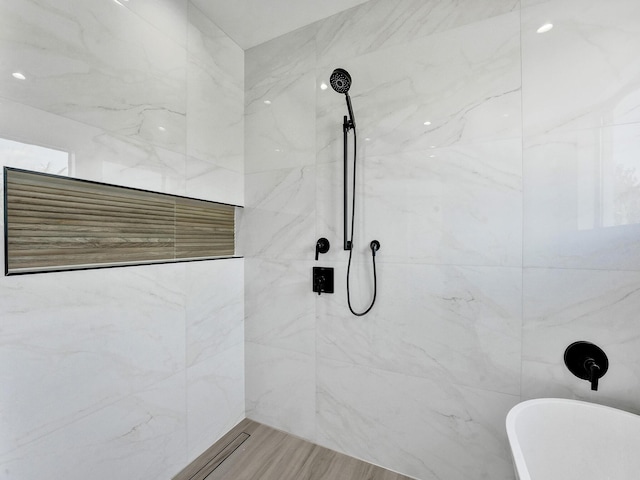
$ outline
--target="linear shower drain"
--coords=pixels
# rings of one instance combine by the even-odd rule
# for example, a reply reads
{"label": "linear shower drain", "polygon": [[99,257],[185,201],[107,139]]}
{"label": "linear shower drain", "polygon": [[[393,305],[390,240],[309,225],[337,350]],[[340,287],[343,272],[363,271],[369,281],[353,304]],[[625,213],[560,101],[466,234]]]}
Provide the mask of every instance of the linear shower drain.
{"label": "linear shower drain", "polygon": [[204,480],[230,456],[251,436],[243,431],[221,450],[217,453],[199,470],[191,477],[191,480]]}

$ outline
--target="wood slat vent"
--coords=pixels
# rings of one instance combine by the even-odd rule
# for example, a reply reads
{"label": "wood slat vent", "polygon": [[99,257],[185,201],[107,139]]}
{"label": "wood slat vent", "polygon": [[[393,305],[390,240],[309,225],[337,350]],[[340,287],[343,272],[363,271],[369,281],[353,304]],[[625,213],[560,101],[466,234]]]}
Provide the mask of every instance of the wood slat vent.
{"label": "wood slat vent", "polygon": [[153,263],[233,256],[235,252],[235,206],[164,194],[9,168],[5,168],[5,273],[9,274],[127,264]]}

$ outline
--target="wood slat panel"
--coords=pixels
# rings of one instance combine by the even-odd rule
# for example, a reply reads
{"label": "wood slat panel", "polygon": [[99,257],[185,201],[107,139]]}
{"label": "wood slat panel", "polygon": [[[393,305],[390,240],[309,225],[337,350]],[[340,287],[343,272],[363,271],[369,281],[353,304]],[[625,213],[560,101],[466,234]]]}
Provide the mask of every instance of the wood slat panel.
{"label": "wood slat panel", "polygon": [[12,169],[5,169],[6,190],[5,194],[7,249],[7,272],[47,270],[82,265],[111,264],[205,258],[235,255],[235,207],[211,202],[168,195]]}
{"label": "wood slat panel", "polygon": [[224,205],[208,206],[206,202],[190,199],[180,199],[176,203],[176,258],[194,258],[205,256],[211,251],[217,251],[219,255],[233,255],[235,239],[235,211],[233,207]]}

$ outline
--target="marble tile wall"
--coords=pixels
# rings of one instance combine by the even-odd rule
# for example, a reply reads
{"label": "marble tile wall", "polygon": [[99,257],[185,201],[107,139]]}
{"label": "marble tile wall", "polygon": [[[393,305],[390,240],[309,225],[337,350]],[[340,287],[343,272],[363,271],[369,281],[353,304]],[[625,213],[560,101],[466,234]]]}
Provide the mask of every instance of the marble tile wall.
{"label": "marble tile wall", "polygon": [[[170,478],[244,417],[244,260],[228,260],[6,277],[0,278],[0,479],[25,480],[41,477],[76,479],[93,478],[139,480]],[[0,6],[0,164],[229,203],[244,204],[244,52],[187,0],[134,1],[8,0]],[[11,76],[17,70],[27,77],[21,81]]]}
{"label": "marble tile wall", "polygon": [[[639,141],[640,71],[633,57],[637,56],[640,37],[640,6],[631,1],[619,0],[604,5],[594,2],[563,1],[534,2],[522,12],[524,219],[523,270],[523,398],[546,396],[574,397],[640,412],[638,338],[635,319],[638,306],[638,250],[640,183]],[[597,392],[591,392],[582,381],[571,375],[558,361],[567,345],[576,340],[592,341],[602,347],[609,356],[610,367]],[[544,35],[537,35],[534,28],[543,20],[554,23],[554,29]]]}
{"label": "marble tile wall", "polygon": [[[640,74],[637,61],[640,36],[640,6],[634,0],[528,0],[454,1],[374,0],[246,51],[246,216],[244,225],[246,261],[247,416],[422,480],[483,478],[514,479],[503,425],[507,410],[522,399],[545,396],[580,398],[640,412],[638,336],[634,313],[639,305],[640,145]],[[357,211],[352,289],[354,306],[362,311],[373,295],[368,242],[375,237],[383,244],[377,257],[378,293],[376,307],[364,318],[348,313],[345,289],[347,254],[342,249],[342,116],[347,113],[343,96],[320,88],[337,66],[348,70],[354,80],[350,91],[358,127]],[[612,367],[596,393],[566,370],[562,360],[565,347],[578,339],[598,343],[608,352]],[[311,294],[311,266],[335,267],[336,294],[318,296]],[[316,264],[313,260],[315,241],[325,235],[333,246]],[[542,35],[535,30],[548,21],[555,27]]]}

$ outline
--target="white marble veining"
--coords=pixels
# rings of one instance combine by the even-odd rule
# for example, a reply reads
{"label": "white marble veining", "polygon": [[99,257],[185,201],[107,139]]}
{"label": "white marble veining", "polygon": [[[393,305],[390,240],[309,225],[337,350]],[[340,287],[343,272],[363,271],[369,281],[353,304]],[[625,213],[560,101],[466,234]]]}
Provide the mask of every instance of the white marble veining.
{"label": "white marble veining", "polygon": [[182,46],[186,46],[187,38],[187,10],[191,5],[188,0],[137,0],[133,1],[125,0],[119,0],[122,6],[129,9],[151,24],[164,34],[171,38],[175,42]]}
{"label": "white marble veining", "polygon": [[315,299],[313,295],[309,295],[312,283],[311,272],[314,265],[311,257],[308,262],[297,262],[293,264],[282,260],[250,259],[245,260],[245,337],[246,341],[304,353],[312,352],[315,347]]}
{"label": "white marble veining", "polygon": [[246,142],[245,173],[254,173],[272,169],[291,168],[315,164],[315,84],[316,80],[313,72],[302,75],[291,77],[287,76],[280,81],[272,83],[265,87],[248,91],[245,98],[246,112],[245,123],[246,135],[253,140]]}
{"label": "white marble veining", "polygon": [[318,38],[318,55],[320,65],[329,65],[336,61],[340,61],[396,45],[403,45],[415,39],[476,22],[495,16],[518,10],[520,0],[485,0],[481,2],[470,0],[372,0],[362,5],[333,16],[320,23]]}
{"label": "white marble veining", "polygon": [[[640,359],[638,355],[637,313],[640,306],[640,272],[527,268],[524,273],[523,368],[523,398],[531,398],[549,396],[576,398],[640,412],[640,404],[637,393],[640,389]],[[610,367],[606,375],[600,379],[598,392],[592,392],[588,383],[572,375],[562,360],[566,347],[578,340],[590,341],[601,347],[609,357]]]}
{"label": "white marble veining", "polygon": [[[620,124],[640,121],[640,66],[633,59],[640,55],[640,5],[635,0],[614,0],[607,2],[572,0],[558,0],[543,3],[522,10],[523,123],[525,135],[532,135],[559,130],[564,131]],[[553,23],[554,29],[544,34],[535,33],[539,26],[548,22]]]}
{"label": "white marble veining", "polygon": [[232,40],[208,17],[197,7],[189,1],[188,8],[188,50],[190,57],[209,69],[214,70],[221,75],[235,80],[241,88],[244,82],[244,51]]}
{"label": "white marble veining", "polygon": [[113,137],[100,132],[97,137],[92,139],[92,144],[85,146],[91,148],[85,151],[72,151],[74,162],[74,176],[85,178],[94,176],[99,177],[99,181],[106,183],[181,195],[186,195],[185,167],[185,156],[146,142],[130,141],[123,137]]}
{"label": "white marble veining", "polygon": [[242,344],[244,339],[244,259],[227,259],[226,260],[190,262],[185,264],[186,274],[186,342],[187,363],[189,367],[217,355],[221,352]]}
{"label": "white marble veining", "polygon": [[640,233],[640,160],[637,153],[640,148],[640,123],[570,132],[559,132],[525,139],[524,162],[524,257],[526,266],[636,270],[640,269],[640,246],[637,240]]}
{"label": "white marble veining", "polygon": [[[579,397],[638,411],[637,330],[632,322],[637,285],[637,207],[640,203],[637,174],[639,5],[632,0],[419,1],[415,0],[373,0],[247,52],[246,134],[248,222],[246,226],[251,292],[259,292],[259,301],[248,300],[252,337],[246,405],[269,424],[290,430],[292,416],[317,429],[317,440],[330,447],[423,479],[513,478],[504,430],[504,414],[522,398],[551,395]],[[349,314],[345,290],[347,254],[342,248],[342,118],[347,113],[344,97],[322,87],[336,66],[350,71],[353,81],[350,92],[358,128],[358,163],[352,299],[357,311],[366,307],[374,294],[368,241],[378,239],[383,246],[377,255],[378,295],[374,310],[363,318]],[[565,371],[561,355],[568,344],[579,339],[601,342],[614,363],[596,394]],[[311,290],[307,269],[314,265],[335,267],[336,293],[314,297],[314,308],[290,293]],[[293,322],[306,307],[315,315],[315,347],[302,335],[308,320]],[[332,250],[310,265],[313,244],[320,235],[331,240]],[[272,295],[270,271],[291,273],[285,290]],[[297,388],[305,391],[296,409],[283,399]],[[315,398],[315,424],[303,414]],[[289,157],[272,155],[282,145],[292,145]],[[309,171],[315,162],[315,194],[311,194]],[[544,35],[535,31],[547,21],[555,27]],[[317,357],[315,372],[302,370]],[[308,109],[315,109],[315,119],[307,118]],[[304,79],[313,68],[315,81]]]}
{"label": "white marble veining", "polygon": [[10,451],[129,394],[153,384],[184,369],[185,343],[184,328],[176,319],[181,313],[184,302],[184,268],[182,264],[44,274],[2,278],[0,284],[2,341],[0,347],[2,378],[6,388],[2,389],[2,452]]}
{"label": "white marble veining", "polygon": [[242,206],[245,200],[244,189],[244,176],[242,173],[217,166],[216,162],[193,157],[187,157],[186,162],[186,196],[190,197]]}
{"label": "white marble veining", "polygon": [[466,480],[470,478],[485,478],[511,480],[513,475],[503,424],[504,417],[510,408],[518,402],[519,397],[457,386],[451,383],[381,371],[323,359],[318,361],[318,441],[323,445],[369,461],[379,462],[391,468],[423,480]]}
{"label": "white marble veining", "polygon": [[186,140],[186,195],[190,196],[240,205],[244,204],[243,174],[244,170],[244,55],[241,49],[196,7],[190,3],[188,39],[189,58],[187,77],[187,127],[189,134]]}
{"label": "white marble veining", "polygon": [[54,476],[71,480],[82,480],[88,478],[107,480],[118,478],[134,480],[147,480],[151,478],[171,478],[183,467],[186,454],[186,440],[184,398],[184,374],[179,374],[82,417],[49,434],[36,439],[23,448],[4,453],[0,457],[0,478],[4,480],[29,479]]}
{"label": "white marble veining", "polygon": [[190,61],[188,65],[187,80],[187,126],[189,133],[187,140],[187,152],[190,156],[204,159],[216,166],[241,173],[243,169],[244,130],[243,125],[243,96],[242,83],[228,76],[221,76],[214,70],[210,70],[204,67],[198,62]]}
{"label": "white marble veining", "polygon": [[224,0],[190,0],[197,5],[211,18],[216,19],[222,29],[244,49],[248,49],[291,31],[297,30],[313,22],[367,1],[368,0],[324,0],[320,2],[313,0],[297,0],[293,3],[289,0],[238,0],[231,2]]}
{"label": "white marble veining", "polygon": [[[64,176],[69,175],[70,165],[72,159],[69,152],[61,150],[49,148],[31,144],[26,144],[4,138],[0,138],[0,165],[4,167],[20,168],[42,173],[52,174]],[[0,178],[5,173],[1,172]],[[1,186],[0,192],[4,191]]]}
{"label": "white marble veining", "polygon": [[522,9],[536,5],[542,3],[553,1],[556,1],[554,0],[520,0],[521,6]]}
{"label": "white marble veining", "polygon": [[[0,80],[0,96],[92,125],[112,133],[145,141],[183,153],[185,136],[186,80],[185,71],[186,51],[138,16],[114,2],[86,2],[72,1],[54,4],[48,0],[23,2],[12,0],[0,6],[0,50],[2,54],[4,74]],[[8,74],[20,70],[28,79],[19,83]]]}
{"label": "white marble veining", "polygon": [[238,251],[249,257],[258,256],[262,258],[271,258],[305,260],[314,258],[315,246],[317,239],[315,233],[315,218],[307,212],[296,214],[274,212],[257,208],[246,208],[243,212],[241,221],[238,227],[241,233],[237,238]]}
{"label": "white marble veining", "polygon": [[[67,174],[78,178],[179,195],[185,195],[185,156],[149,143],[126,137],[112,135],[100,129],[31,107],[7,100],[3,100],[0,106],[0,137],[23,143],[30,144],[67,152],[71,158]],[[21,168],[28,167],[19,159],[5,153],[0,161],[0,165]]]}
{"label": "white marble veining", "polygon": [[[547,395],[575,397],[640,411],[635,316],[637,309],[637,194],[639,6],[632,0],[522,0],[521,16],[517,0],[463,1],[376,0],[247,51],[246,86],[242,50],[186,0],[132,3],[29,0],[8,0],[0,8],[0,137],[70,152],[69,175],[244,205],[242,178],[246,170],[247,208],[240,227],[246,271],[240,263],[209,263],[7,278],[0,282],[0,375],[3,379],[0,478],[95,477],[96,466],[110,478],[168,478],[244,415],[244,356],[242,342],[242,277],[246,278],[246,407],[250,417],[328,446],[425,479],[513,478],[503,430],[504,413],[521,398]],[[354,303],[364,306],[372,294],[368,240],[379,238],[379,301],[370,315],[359,319],[348,314],[344,289],[346,254],[341,248],[341,122],[346,110],[343,96],[319,88],[336,66],[350,70],[360,149],[354,284]],[[596,342],[606,350],[613,365],[596,393],[566,371],[561,359],[565,346],[579,338]],[[335,266],[336,294],[318,296],[311,293],[311,266]],[[318,237],[328,236],[333,248],[316,264],[312,250]],[[543,36],[534,30],[549,20],[555,28]],[[22,69],[28,79],[21,83],[10,75]]]}
{"label": "white marble veining", "polygon": [[315,208],[316,198],[316,170],[315,166],[300,167],[271,170],[245,175],[246,198],[245,199],[247,207],[258,208],[266,211],[293,214],[306,214]]}
{"label": "white marble veining", "polygon": [[271,84],[276,83],[288,78],[295,78],[307,74],[316,67],[316,39],[318,24],[312,24],[269,41],[254,48],[245,51],[245,70],[246,93],[248,97],[255,96],[255,92],[261,92]]}
{"label": "white marble veining", "polygon": [[[247,413],[252,418],[311,439],[317,427],[319,441],[330,447],[420,478],[471,478],[480,467],[487,478],[510,478],[511,466],[502,431],[502,415],[519,399],[521,350],[522,180],[520,25],[518,2],[495,2],[481,5],[401,1],[373,2],[250,50],[247,54],[246,113],[246,178],[247,206],[241,226],[243,254],[247,255]],[[348,312],[345,291],[347,253],[342,248],[342,116],[346,114],[344,97],[322,87],[334,67],[345,67],[353,76],[351,95],[358,127],[358,162],[355,244],[351,288],[354,307],[363,311],[373,295],[369,240],[379,238],[377,304],[367,317],[354,317]],[[335,267],[335,294],[311,297],[311,266]],[[314,242],[321,236],[329,238],[333,248],[312,263]],[[480,405],[472,420],[455,422],[468,403]],[[427,25],[417,25],[428,9],[436,11]],[[313,79],[305,71],[308,66],[315,67]]]}
{"label": "white marble veining", "polygon": [[245,380],[244,345],[240,343],[188,368],[187,373],[187,403],[186,408],[188,413],[187,430],[188,457],[182,468],[196,458],[245,417]]}
{"label": "white marble veining", "polygon": [[[514,139],[501,141],[455,146],[381,156],[369,155],[366,144],[360,151],[357,169],[358,175],[356,207],[356,236],[360,245],[367,245],[374,237],[383,243],[383,248],[378,257],[379,262],[425,262],[444,264],[520,266],[522,261],[522,175],[521,140]],[[318,165],[317,212],[319,229],[341,239],[343,211],[342,198],[343,172],[341,162]]]}
{"label": "white marble veining", "polygon": [[315,355],[303,354],[294,351],[261,345],[251,342],[245,342],[246,356],[246,414],[248,418],[288,432],[311,441],[315,441],[316,417],[316,374]]}
{"label": "white marble veining", "polygon": [[[521,80],[520,75],[519,14],[512,13],[419,39],[402,45],[377,51],[352,59],[342,66],[350,72],[353,81],[350,92],[356,119],[360,144],[367,142],[367,152],[371,155],[393,155],[462,143],[520,137]],[[331,89],[318,90],[317,148],[319,162],[329,162],[341,157],[342,140],[341,129],[342,116],[346,111],[343,98]],[[317,83],[328,80],[332,68],[320,69]]]}
{"label": "white marble veining", "polygon": [[[43,477],[77,479],[91,478],[130,479],[170,478],[244,416],[243,260],[227,260],[54,273],[0,278],[0,380],[0,478],[24,480]],[[243,158],[244,52],[185,0],[89,1],[7,0],[0,9],[0,164],[126,186],[241,205],[244,201]],[[19,70],[26,78],[21,81],[11,75]]]}
{"label": "white marble veining", "polygon": [[[345,290],[346,267],[339,262],[336,266],[336,294],[317,298],[317,351],[319,356],[385,370],[424,377],[439,382],[452,382],[493,391],[517,395],[520,391],[521,270],[514,268],[476,267],[454,267],[419,265],[378,264],[379,289],[375,307],[365,318],[348,317]],[[370,273],[352,276],[352,304],[358,307],[369,304],[371,296]]]}

